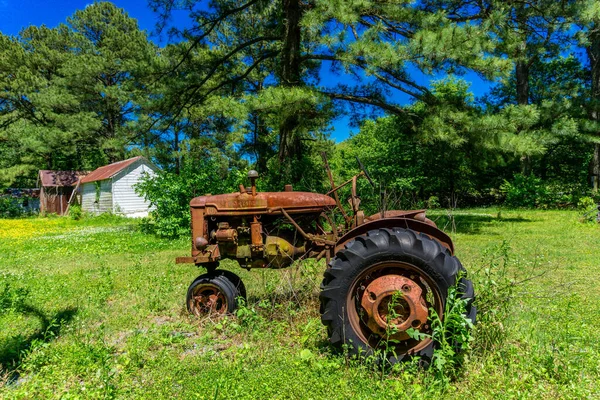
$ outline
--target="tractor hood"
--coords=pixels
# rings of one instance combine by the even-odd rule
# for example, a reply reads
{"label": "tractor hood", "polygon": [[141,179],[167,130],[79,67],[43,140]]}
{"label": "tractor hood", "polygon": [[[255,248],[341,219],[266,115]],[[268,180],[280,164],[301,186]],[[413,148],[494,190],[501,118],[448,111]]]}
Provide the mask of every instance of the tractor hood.
{"label": "tractor hood", "polygon": [[318,212],[335,207],[336,203],[334,199],[328,196],[321,194],[306,192],[260,192],[253,196],[251,193],[237,193],[201,196],[194,198],[190,203],[191,208],[205,208],[205,215],[230,215],[265,214],[280,214],[282,207],[287,212],[291,214],[296,213],[305,213]]}

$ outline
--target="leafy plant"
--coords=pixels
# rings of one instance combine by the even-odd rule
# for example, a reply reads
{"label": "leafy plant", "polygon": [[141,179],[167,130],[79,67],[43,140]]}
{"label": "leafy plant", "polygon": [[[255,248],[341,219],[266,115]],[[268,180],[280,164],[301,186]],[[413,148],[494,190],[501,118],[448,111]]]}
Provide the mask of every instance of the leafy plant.
{"label": "leafy plant", "polygon": [[175,237],[189,234],[190,220],[189,203],[192,198],[209,193],[225,193],[233,191],[236,185],[242,181],[244,175],[235,168],[223,170],[216,160],[208,158],[201,160],[189,160],[184,162],[179,173],[168,171],[159,171],[154,177],[146,176],[136,185],[136,190],[146,198],[155,208],[151,213],[151,217],[144,221],[144,228],[149,231],[165,237]]}
{"label": "leafy plant", "polygon": [[14,311],[19,312],[23,307],[26,299],[29,293],[29,290],[25,288],[15,286],[9,279],[5,279],[4,281],[0,283],[0,314],[5,312]]}
{"label": "leafy plant", "polygon": [[83,212],[81,206],[77,204],[74,204],[69,207],[69,216],[74,220],[80,220],[83,216]]}
{"label": "leafy plant", "polygon": [[24,214],[24,210],[19,206],[16,200],[8,196],[4,197],[2,196],[0,199],[0,218],[15,218],[19,217]]}
{"label": "leafy plant", "polygon": [[589,222],[596,221],[600,222],[600,202],[596,201],[594,198],[585,196],[579,199],[577,206],[581,216],[582,221]]}
{"label": "leafy plant", "polygon": [[459,290],[456,285],[449,287],[444,312],[444,317],[442,321],[434,308],[430,309],[432,324],[432,338],[436,344],[433,355],[431,367],[436,378],[441,384],[445,386],[449,384],[451,380],[458,376],[464,363],[467,352],[470,348],[472,340],[473,321],[466,317],[466,309],[469,299],[463,299]]}
{"label": "leafy plant", "polygon": [[500,187],[501,193],[505,194],[505,205],[512,207],[524,207],[533,208],[541,204],[545,203],[548,194],[545,187],[540,179],[532,175],[515,174],[512,181],[505,180],[503,184]]}
{"label": "leafy plant", "polygon": [[474,348],[476,354],[481,355],[487,354],[501,347],[507,339],[507,320],[512,310],[517,282],[516,278],[510,274],[512,265],[509,242],[504,241],[499,245],[485,250],[482,256],[481,267],[473,271],[472,276],[474,285],[477,289],[477,295],[475,302],[478,312],[478,319],[476,329]]}

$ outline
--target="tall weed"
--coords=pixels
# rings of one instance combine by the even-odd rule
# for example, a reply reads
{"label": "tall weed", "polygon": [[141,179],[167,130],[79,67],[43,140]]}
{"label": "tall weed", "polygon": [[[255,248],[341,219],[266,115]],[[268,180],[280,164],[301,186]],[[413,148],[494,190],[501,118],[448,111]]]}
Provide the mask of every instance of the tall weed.
{"label": "tall weed", "polygon": [[505,241],[498,246],[485,250],[479,268],[474,270],[471,276],[476,290],[476,299],[474,303],[477,308],[477,323],[475,331],[475,339],[473,347],[475,353],[480,355],[491,352],[502,346],[506,339],[506,321],[510,313],[515,293],[515,279],[511,277],[509,271],[511,263],[509,244]]}

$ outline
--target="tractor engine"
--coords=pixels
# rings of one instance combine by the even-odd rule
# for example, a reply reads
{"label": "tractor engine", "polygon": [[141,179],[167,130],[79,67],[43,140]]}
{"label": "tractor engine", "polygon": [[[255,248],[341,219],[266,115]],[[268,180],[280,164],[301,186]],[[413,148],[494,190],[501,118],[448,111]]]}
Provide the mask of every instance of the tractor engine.
{"label": "tractor engine", "polygon": [[217,246],[221,257],[226,258],[237,259],[242,266],[248,268],[264,267],[279,268],[289,266],[293,260],[306,253],[306,241],[301,237],[295,237],[283,227],[279,226],[283,221],[279,218],[273,218],[263,227],[262,219],[255,221],[251,218],[238,218],[227,221],[208,223],[209,229],[208,234],[210,242]]}
{"label": "tractor engine", "polygon": [[336,206],[335,200],[326,195],[304,192],[293,192],[291,185],[286,185],[286,192],[256,192],[254,176],[252,186],[247,188],[240,185],[240,191],[236,193],[195,197],[190,203],[192,226],[192,261],[197,264],[211,264],[225,258],[236,259],[243,268],[280,268],[289,266],[294,260],[304,256],[313,256],[323,249],[318,248],[319,241],[327,241],[331,239],[319,223],[322,214]]}

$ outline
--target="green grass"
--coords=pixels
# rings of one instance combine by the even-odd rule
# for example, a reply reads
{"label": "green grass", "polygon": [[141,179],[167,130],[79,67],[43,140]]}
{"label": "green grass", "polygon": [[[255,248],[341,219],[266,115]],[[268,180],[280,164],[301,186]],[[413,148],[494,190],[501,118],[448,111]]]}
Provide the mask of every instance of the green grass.
{"label": "green grass", "polygon": [[485,354],[475,349],[469,356],[461,377],[442,390],[425,373],[401,366],[381,380],[379,372],[367,363],[348,360],[331,350],[318,315],[318,287],[324,265],[311,262],[281,271],[264,270],[247,272],[228,262],[227,267],[240,275],[248,288],[248,307],[237,317],[198,320],[187,315],[183,306],[187,286],[201,271],[190,265],[174,265],[174,257],[188,254],[189,240],[166,241],[139,232],[134,222],[113,218],[74,220],[60,218],[48,219],[0,220],[0,361],[11,374],[0,374],[0,398],[191,398],[207,399],[312,398],[473,398],[600,398],[600,226],[580,223],[576,211],[504,211],[481,209],[454,212],[455,233],[445,211],[429,213],[453,236],[458,255],[475,280],[482,277],[489,258],[484,252],[508,240],[511,272],[518,280],[546,272],[517,286],[509,317],[503,324],[504,341]]}

